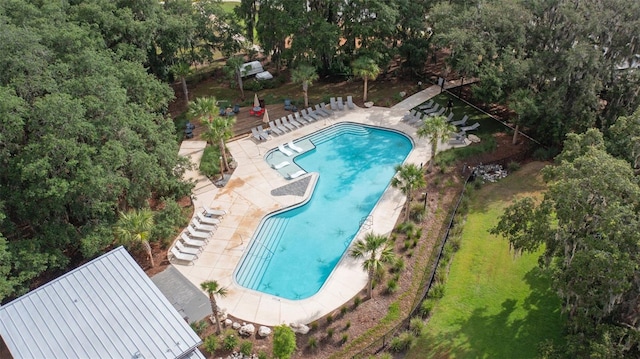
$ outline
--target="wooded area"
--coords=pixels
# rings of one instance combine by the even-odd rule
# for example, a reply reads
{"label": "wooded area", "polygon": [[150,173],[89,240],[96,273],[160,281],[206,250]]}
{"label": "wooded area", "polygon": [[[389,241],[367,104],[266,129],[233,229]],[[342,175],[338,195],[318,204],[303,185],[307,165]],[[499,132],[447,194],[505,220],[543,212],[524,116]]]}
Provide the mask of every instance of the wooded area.
{"label": "wooded area", "polygon": [[[569,354],[576,356],[640,356],[638,272],[640,125],[640,72],[632,67],[640,52],[640,2],[621,0],[446,0],[350,1],[326,0],[243,0],[234,13],[225,13],[218,1],[156,0],[3,0],[0,7],[0,301],[24,293],[38,276],[100,254],[114,244],[121,213],[149,208],[151,200],[162,203],[149,238],[162,241],[177,223],[175,200],[190,193],[192,185],[179,180],[185,162],[179,158],[174,125],[166,113],[173,94],[168,82],[188,77],[192,65],[209,63],[217,56],[246,55],[245,60],[255,59],[252,40],[261,45],[274,67],[295,69],[311,65],[320,76],[353,76],[355,59],[371,59],[381,72],[422,80],[425,66],[440,49],[448,53],[444,77],[480,78],[472,92],[481,102],[508,105],[516,114],[513,123],[559,153],[568,133],[585,133],[569,136],[556,168],[547,171],[551,189],[543,203],[519,202],[496,230],[510,238],[516,250],[530,250],[545,242],[547,262],[571,320]],[[397,70],[390,67],[392,58],[402,65]]]}

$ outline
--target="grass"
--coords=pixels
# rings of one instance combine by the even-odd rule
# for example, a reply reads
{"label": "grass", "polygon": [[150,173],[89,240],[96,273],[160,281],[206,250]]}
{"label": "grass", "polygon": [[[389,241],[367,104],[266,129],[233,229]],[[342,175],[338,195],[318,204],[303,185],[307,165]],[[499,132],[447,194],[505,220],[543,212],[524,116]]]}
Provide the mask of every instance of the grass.
{"label": "grass", "polygon": [[560,312],[561,302],[550,287],[551,283],[548,275],[538,268],[537,261],[541,251],[514,258],[505,239],[493,237],[487,230],[495,225],[499,216],[514,197],[526,195],[539,197],[543,188],[539,175],[542,163],[531,163],[498,183],[486,185],[475,194],[470,204],[470,209],[462,235],[462,247],[453,258],[444,296],[436,305],[426,329],[406,358],[437,358],[444,357],[467,358],[536,358],[539,343],[550,339],[561,346],[564,317]]}

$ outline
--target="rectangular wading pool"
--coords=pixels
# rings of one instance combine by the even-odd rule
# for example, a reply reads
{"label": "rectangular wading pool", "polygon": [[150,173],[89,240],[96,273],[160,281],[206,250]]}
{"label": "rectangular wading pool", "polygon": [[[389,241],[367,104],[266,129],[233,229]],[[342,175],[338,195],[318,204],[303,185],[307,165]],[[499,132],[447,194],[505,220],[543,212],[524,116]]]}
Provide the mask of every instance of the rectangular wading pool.
{"label": "rectangular wading pool", "polygon": [[234,272],[235,281],[243,287],[291,300],[305,299],[317,293],[323,285],[352,242],[358,231],[388,186],[395,172],[394,167],[403,163],[413,146],[411,140],[405,135],[398,132],[349,123],[341,123],[307,136],[315,148],[294,158],[295,164],[308,172],[317,172],[319,177],[310,199],[297,207],[270,214],[262,220],[252,240]]}

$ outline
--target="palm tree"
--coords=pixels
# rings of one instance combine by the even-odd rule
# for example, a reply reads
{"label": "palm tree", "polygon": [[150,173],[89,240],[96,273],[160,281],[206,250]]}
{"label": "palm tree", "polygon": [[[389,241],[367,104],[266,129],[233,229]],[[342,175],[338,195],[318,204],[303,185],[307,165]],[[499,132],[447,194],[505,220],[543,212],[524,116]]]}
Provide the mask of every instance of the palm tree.
{"label": "palm tree", "polygon": [[308,95],[308,88],[314,81],[318,79],[318,75],[314,67],[306,64],[301,64],[296,68],[292,70],[292,81],[295,83],[302,83],[302,87],[304,95],[305,108],[309,106]]}
{"label": "palm tree", "polygon": [[226,288],[220,286],[218,282],[214,280],[215,281],[205,281],[200,284],[201,289],[208,293],[212,311],[215,321],[217,328],[216,334],[221,334],[221,325],[218,318],[219,309],[216,300],[215,296],[225,297],[228,292]]}
{"label": "palm tree", "polygon": [[375,80],[379,74],[380,74],[381,70],[377,64],[373,59],[366,57],[360,57],[352,62],[352,70],[354,75],[363,78],[364,82],[364,93],[363,95],[364,101],[367,101],[368,85],[368,79]]}
{"label": "palm tree", "polygon": [[186,81],[186,77],[191,73],[191,69],[190,65],[184,62],[179,62],[171,67],[172,73],[180,79],[182,87],[185,100],[188,105],[189,101],[189,97],[187,85]]}
{"label": "palm tree", "polygon": [[246,72],[246,70],[240,68],[244,63],[244,59],[239,56],[235,56],[229,58],[226,63],[225,68],[225,72],[231,77],[235,77],[235,82],[236,82],[241,93],[241,99],[244,100],[245,98],[245,93],[244,93],[242,77]]}
{"label": "palm tree", "polygon": [[412,200],[412,193],[415,189],[425,187],[426,183],[421,169],[414,164],[397,165],[394,169],[398,172],[391,182],[392,187],[400,189],[406,196],[405,222],[408,220],[409,216],[411,200]]}
{"label": "palm tree", "polygon": [[372,298],[373,281],[376,274],[383,271],[383,265],[386,263],[390,263],[393,261],[394,257],[393,249],[388,245],[387,237],[370,232],[366,234],[364,239],[361,239],[354,244],[350,251],[350,256],[355,259],[366,258],[363,264],[363,269],[368,272],[368,283],[367,294],[368,298]]}
{"label": "palm tree", "polygon": [[119,218],[114,229],[116,239],[120,242],[128,246],[133,245],[142,245],[149,257],[151,267],[155,266],[149,241],[150,234],[154,224],[153,213],[150,209],[141,209],[139,210],[133,210],[126,213],[120,211]]}
{"label": "palm tree", "polygon": [[202,98],[198,98],[191,103],[189,107],[189,114],[191,118],[200,117],[204,117],[203,123],[207,129],[200,136],[211,145],[218,142],[221,155],[223,158],[223,170],[229,171],[228,157],[227,157],[225,141],[233,136],[233,125],[235,122],[235,118],[231,117],[224,118],[219,116],[219,108],[216,104],[217,102],[215,97],[206,97]]}
{"label": "palm tree", "polygon": [[449,137],[450,133],[455,132],[456,128],[453,124],[449,123],[445,117],[441,116],[436,116],[425,121],[417,131],[418,138],[431,138],[431,158],[429,161],[428,173],[432,171],[434,161],[437,151],[439,142],[447,140]]}

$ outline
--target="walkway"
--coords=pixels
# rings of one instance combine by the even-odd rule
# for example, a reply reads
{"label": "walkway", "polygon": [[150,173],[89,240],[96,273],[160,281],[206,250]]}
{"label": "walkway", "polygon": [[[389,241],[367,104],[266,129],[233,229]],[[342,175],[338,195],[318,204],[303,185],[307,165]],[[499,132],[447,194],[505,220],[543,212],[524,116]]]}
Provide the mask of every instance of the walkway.
{"label": "walkway", "polygon": [[[342,259],[323,287],[316,295],[303,300],[293,301],[246,289],[236,284],[233,278],[233,272],[263,217],[272,212],[300,203],[311,194],[309,185],[303,196],[293,194],[273,195],[271,191],[297,181],[302,181],[315,174],[306,175],[294,181],[287,180],[264,161],[264,155],[271,149],[336,123],[347,121],[395,129],[403,132],[413,139],[415,146],[405,163],[425,164],[431,156],[429,142],[416,136],[416,128],[400,121],[407,110],[429,99],[440,91],[440,87],[434,86],[408,98],[392,108],[373,107],[368,109],[357,108],[353,110],[335,111],[334,115],[265,142],[257,143],[250,136],[228,143],[228,147],[238,166],[226,186],[222,188],[215,187],[196,170],[186,172],[185,177],[196,181],[194,192],[194,205],[197,211],[204,205],[225,210],[227,213],[197,261],[192,266],[174,265],[178,270],[196,286],[207,280],[215,280],[228,289],[228,296],[219,300],[220,307],[226,309],[229,314],[244,321],[266,325],[278,325],[284,323],[309,323],[335,310],[358,294],[367,283],[367,276],[360,263],[347,256]],[[389,187],[372,211],[373,225],[368,231],[387,235],[392,231],[406,199],[399,190]],[[183,141],[180,151],[181,155],[190,157],[192,162],[199,163],[205,143],[198,141]],[[438,146],[442,151],[450,146],[445,143]],[[364,233],[358,233],[360,239]]]}

